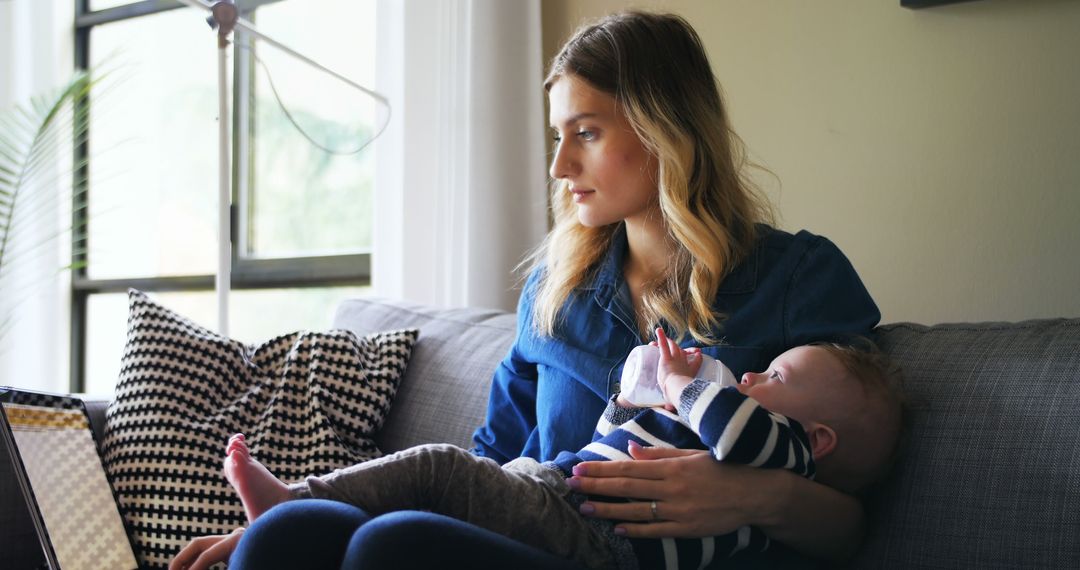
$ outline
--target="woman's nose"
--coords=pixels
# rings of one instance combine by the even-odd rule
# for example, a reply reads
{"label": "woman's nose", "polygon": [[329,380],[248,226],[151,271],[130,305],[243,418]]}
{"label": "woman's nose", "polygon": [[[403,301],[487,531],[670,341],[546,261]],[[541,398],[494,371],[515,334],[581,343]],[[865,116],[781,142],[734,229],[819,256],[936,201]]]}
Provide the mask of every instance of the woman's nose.
{"label": "woman's nose", "polygon": [[549,172],[550,176],[554,179],[562,179],[569,178],[577,174],[577,164],[571,155],[570,150],[566,144],[559,143],[555,148]]}

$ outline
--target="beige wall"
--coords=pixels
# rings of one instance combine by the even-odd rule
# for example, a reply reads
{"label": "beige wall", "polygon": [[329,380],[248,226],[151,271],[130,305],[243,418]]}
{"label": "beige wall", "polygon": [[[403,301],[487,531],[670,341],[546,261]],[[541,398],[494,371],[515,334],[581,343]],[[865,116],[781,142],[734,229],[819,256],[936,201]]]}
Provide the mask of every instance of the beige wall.
{"label": "beige wall", "polygon": [[761,177],[779,209],[781,226],[789,230],[804,228],[831,238],[847,253],[882,309],[884,322],[903,320],[922,322],[1005,320],[1060,316],[1080,317],[1080,2],[1069,0],[985,0],[917,11],[901,8],[898,0],[687,0],[628,2],[616,0],[543,0],[545,57],[550,58],[580,21],[625,7],[657,8],[683,14],[701,34],[726,95],[734,124],[757,160],[776,174],[780,182]]}

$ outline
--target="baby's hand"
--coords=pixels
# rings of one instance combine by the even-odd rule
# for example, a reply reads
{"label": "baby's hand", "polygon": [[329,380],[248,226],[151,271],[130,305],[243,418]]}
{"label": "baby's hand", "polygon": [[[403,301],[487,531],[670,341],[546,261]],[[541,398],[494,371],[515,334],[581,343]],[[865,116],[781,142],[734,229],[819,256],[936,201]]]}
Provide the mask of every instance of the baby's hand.
{"label": "baby's hand", "polygon": [[657,328],[656,332],[658,340],[657,344],[660,349],[660,359],[657,370],[657,379],[667,401],[665,408],[671,411],[675,411],[677,403],[676,399],[685,387],[690,384],[700,368],[702,360],[699,349],[683,349],[673,340],[667,338],[662,328]]}

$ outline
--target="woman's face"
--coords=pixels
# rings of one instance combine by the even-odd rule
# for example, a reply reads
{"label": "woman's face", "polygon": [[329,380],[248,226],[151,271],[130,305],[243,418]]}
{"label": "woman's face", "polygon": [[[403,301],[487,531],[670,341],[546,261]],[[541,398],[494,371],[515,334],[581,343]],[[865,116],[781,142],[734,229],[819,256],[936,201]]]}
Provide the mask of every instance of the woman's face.
{"label": "woman's face", "polygon": [[550,122],[557,143],[549,173],[553,178],[565,181],[576,205],[580,224],[591,227],[599,227],[625,220],[633,222],[658,209],[657,162],[647,151],[627,120],[618,109],[614,97],[594,88],[586,82],[570,75],[557,79],[549,90]]}

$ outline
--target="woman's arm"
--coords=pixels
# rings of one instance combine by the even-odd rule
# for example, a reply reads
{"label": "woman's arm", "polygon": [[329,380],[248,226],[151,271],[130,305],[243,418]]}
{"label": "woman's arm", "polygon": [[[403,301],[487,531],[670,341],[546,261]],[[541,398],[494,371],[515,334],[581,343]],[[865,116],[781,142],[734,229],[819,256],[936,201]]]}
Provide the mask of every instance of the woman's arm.
{"label": "woman's arm", "polygon": [[570,486],[588,494],[656,499],[658,521],[653,521],[649,502],[611,503],[590,501],[582,505],[582,513],[599,518],[642,522],[618,524],[628,537],[700,537],[724,534],[746,525],[757,526],[769,536],[810,557],[842,561],[853,555],[861,540],[864,514],[861,505],[854,498],[784,470],[755,468],[718,462],[705,451],[632,447],[629,452],[637,461],[584,462],[575,467]]}
{"label": "woman's arm", "polygon": [[537,365],[522,353],[521,342],[535,334],[531,325],[532,300],[538,274],[535,270],[530,276],[520,297],[517,310],[518,318],[516,338],[508,354],[500,363],[494,372],[484,424],[473,433],[474,453],[494,460],[501,464],[520,456],[536,425]]}
{"label": "woman's arm", "polygon": [[473,433],[474,453],[494,460],[501,464],[519,456],[536,424],[535,410],[536,406],[536,366],[519,357],[516,344],[496,369],[490,391],[485,422]]}
{"label": "woman's arm", "polygon": [[765,470],[758,472],[777,476],[775,500],[772,514],[752,523],[760,528],[771,538],[785,544],[806,555],[836,562],[843,562],[855,555],[862,540],[864,529],[864,511],[860,502],[855,498],[822,484],[803,478],[784,470]]}

